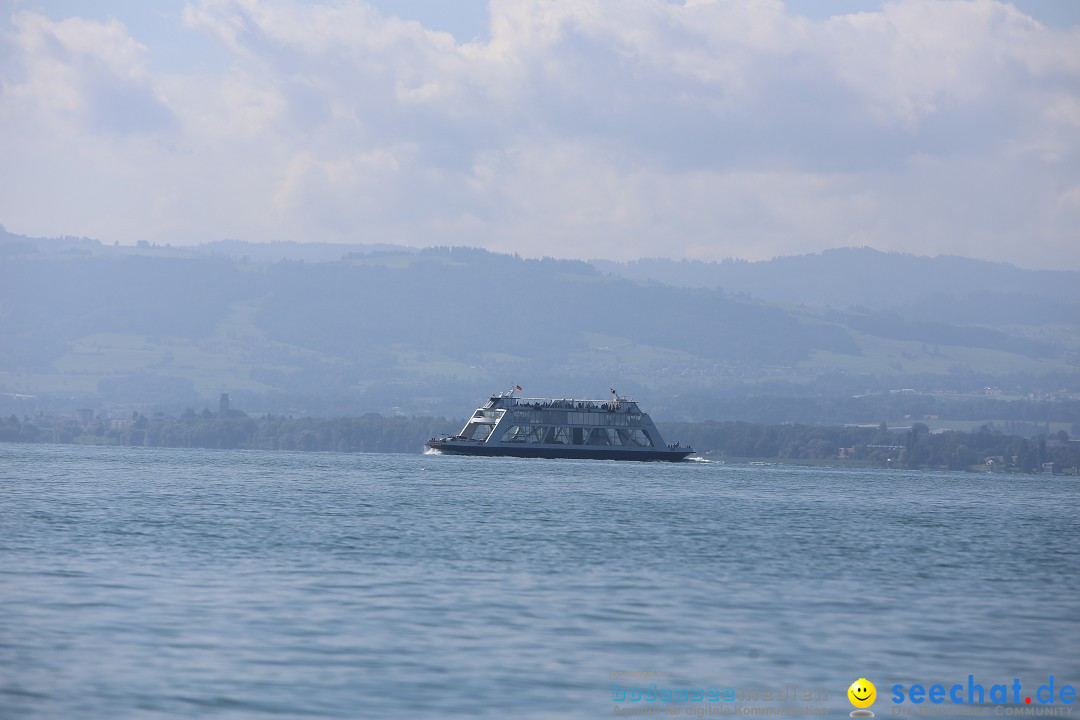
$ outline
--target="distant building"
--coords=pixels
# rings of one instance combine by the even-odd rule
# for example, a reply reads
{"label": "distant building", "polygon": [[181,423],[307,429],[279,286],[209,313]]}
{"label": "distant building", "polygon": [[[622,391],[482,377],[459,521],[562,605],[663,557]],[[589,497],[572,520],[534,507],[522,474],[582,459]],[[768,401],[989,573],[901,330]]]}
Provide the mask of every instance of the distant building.
{"label": "distant building", "polygon": [[77,419],[81,425],[86,426],[92,422],[94,413],[93,409],[78,409],[76,412]]}
{"label": "distant building", "polygon": [[229,411],[229,397],[228,393],[221,393],[219,400],[219,416],[223,417],[228,415]]}

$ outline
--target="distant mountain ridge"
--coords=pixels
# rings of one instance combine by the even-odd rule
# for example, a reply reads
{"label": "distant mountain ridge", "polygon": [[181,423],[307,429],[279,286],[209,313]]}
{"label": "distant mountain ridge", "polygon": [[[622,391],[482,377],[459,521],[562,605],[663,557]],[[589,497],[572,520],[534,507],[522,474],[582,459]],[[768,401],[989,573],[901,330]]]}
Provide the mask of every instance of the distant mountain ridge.
{"label": "distant mountain ridge", "polygon": [[225,239],[194,245],[155,245],[140,243],[135,246],[110,245],[93,238],[69,236],[51,238],[23,236],[11,233],[0,224],[0,255],[51,254],[69,255],[74,254],[91,254],[108,251],[111,255],[127,252],[141,252],[152,249],[160,256],[189,257],[209,256],[256,262],[273,263],[285,260],[319,263],[338,261],[350,255],[362,255],[376,253],[416,253],[417,248],[381,243],[338,243],[282,241],[253,242],[234,239]]}
{"label": "distant mountain ridge", "polygon": [[1,231],[0,247],[0,412],[20,412],[33,397],[89,408],[109,403],[139,408],[204,404],[226,391],[252,410],[317,414],[375,412],[456,416],[493,390],[519,383],[538,395],[587,396],[615,387],[673,415],[692,407],[696,415],[718,405],[710,399],[743,395],[838,396],[916,387],[970,393],[1001,384],[1016,393],[1080,391],[1080,273],[1027,270],[960,258],[922,258],[863,249],[840,250],[761,263],[648,261],[626,264],[518,257],[473,248],[224,242],[192,247],[107,245],[88,238],[28,238]]}
{"label": "distant mountain ridge", "polygon": [[[1075,304],[1080,303],[1080,271],[1023,269],[1007,263],[944,255],[932,257],[895,252],[884,252],[868,247],[847,247],[800,255],[783,256],[763,261],[729,259],[717,262],[652,258],[623,262],[592,258],[586,262],[605,274],[636,281],[657,282],[677,287],[715,289],[788,305],[808,305],[837,308],[861,307],[875,310],[905,308],[929,304],[962,303],[971,312],[1003,295],[1020,302],[1025,297]],[[190,246],[150,246],[161,255],[192,256],[219,256],[237,260],[273,263],[285,260],[312,262],[336,262],[352,256],[379,254],[418,254],[421,248],[382,243],[339,243],[280,241],[256,242],[227,239]],[[0,256],[29,252],[70,253],[74,250],[138,250],[130,246],[114,247],[86,237],[33,238],[10,233],[0,224]],[[1051,313],[1061,310],[1044,304],[1041,310]]]}
{"label": "distant mountain ridge", "polygon": [[743,293],[772,302],[845,308],[857,306],[879,309],[907,306],[929,297],[958,298],[989,292],[1019,296],[1033,296],[1060,302],[1080,303],[1080,272],[1060,270],[1026,270],[1008,264],[953,256],[930,257],[882,252],[868,247],[831,249],[820,253],[783,257],[757,262],[734,260],[715,262],[661,259],[645,259],[623,263],[601,260],[589,261],[602,272],[632,280],[660,282],[677,286],[721,289],[733,293]]}

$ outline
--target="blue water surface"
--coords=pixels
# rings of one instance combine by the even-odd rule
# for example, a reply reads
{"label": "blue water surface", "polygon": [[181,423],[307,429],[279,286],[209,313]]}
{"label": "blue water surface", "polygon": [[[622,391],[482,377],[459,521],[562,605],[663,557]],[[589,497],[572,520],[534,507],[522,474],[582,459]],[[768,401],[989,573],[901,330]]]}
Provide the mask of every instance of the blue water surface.
{"label": "blue water surface", "polygon": [[623,687],[811,688],[830,717],[847,717],[847,686],[862,676],[878,684],[878,716],[887,715],[892,684],[1011,683],[1015,677],[1032,689],[1050,679],[1080,687],[1080,485],[1075,478],[783,466],[648,463],[26,445],[0,445],[0,718],[317,717],[612,717]]}

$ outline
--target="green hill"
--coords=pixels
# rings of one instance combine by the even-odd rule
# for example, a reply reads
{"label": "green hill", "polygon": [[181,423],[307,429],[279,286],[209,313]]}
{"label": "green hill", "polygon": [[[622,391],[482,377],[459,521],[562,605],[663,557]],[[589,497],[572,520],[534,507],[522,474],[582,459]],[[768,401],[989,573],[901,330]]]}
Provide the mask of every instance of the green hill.
{"label": "green hill", "polygon": [[[175,409],[208,402],[227,391],[248,410],[307,414],[386,413],[461,415],[487,393],[517,382],[534,395],[583,396],[600,394],[612,385],[661,406],[692,407],[685,399],[755,395],[786,396],[846,395],[909,387],[981,394],[986,385],[1001,385],[1005,394],[1077,390],[1080,315],[1070,317],[1065,299],[1030,296],[1046,317],[1025,325],[1004,306],[996,324],[983,305],[959,302],[936,315],[927,309],[934,296],[909,295],[906,311],[881,307],[830,308],[776,303],[714,288],[684,287],[605,274],[587,262],[534,260],[464,248],[410,249],[319,245],[316,263],[290,259],[305,248],[211,244],[200,248],[114,247],[83,239],[41,240],[7,235],[0,244],[0,412],[29,408],[115,405]],[[958,289],[975,282],[966,275],[957,278]]]}

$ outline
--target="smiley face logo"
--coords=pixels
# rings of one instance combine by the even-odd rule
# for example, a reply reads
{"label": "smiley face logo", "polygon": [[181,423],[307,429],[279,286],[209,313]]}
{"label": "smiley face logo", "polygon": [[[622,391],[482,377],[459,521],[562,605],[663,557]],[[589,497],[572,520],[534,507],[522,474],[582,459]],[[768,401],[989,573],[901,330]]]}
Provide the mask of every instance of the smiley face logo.
{"label": "smiley face logo", "polygon": [[848,697],[853,706],[857,708],[867,708],[873,704],[876,698],[876,688],[872,683],[864,678],[860,678],[851,685],[848,690]]}

